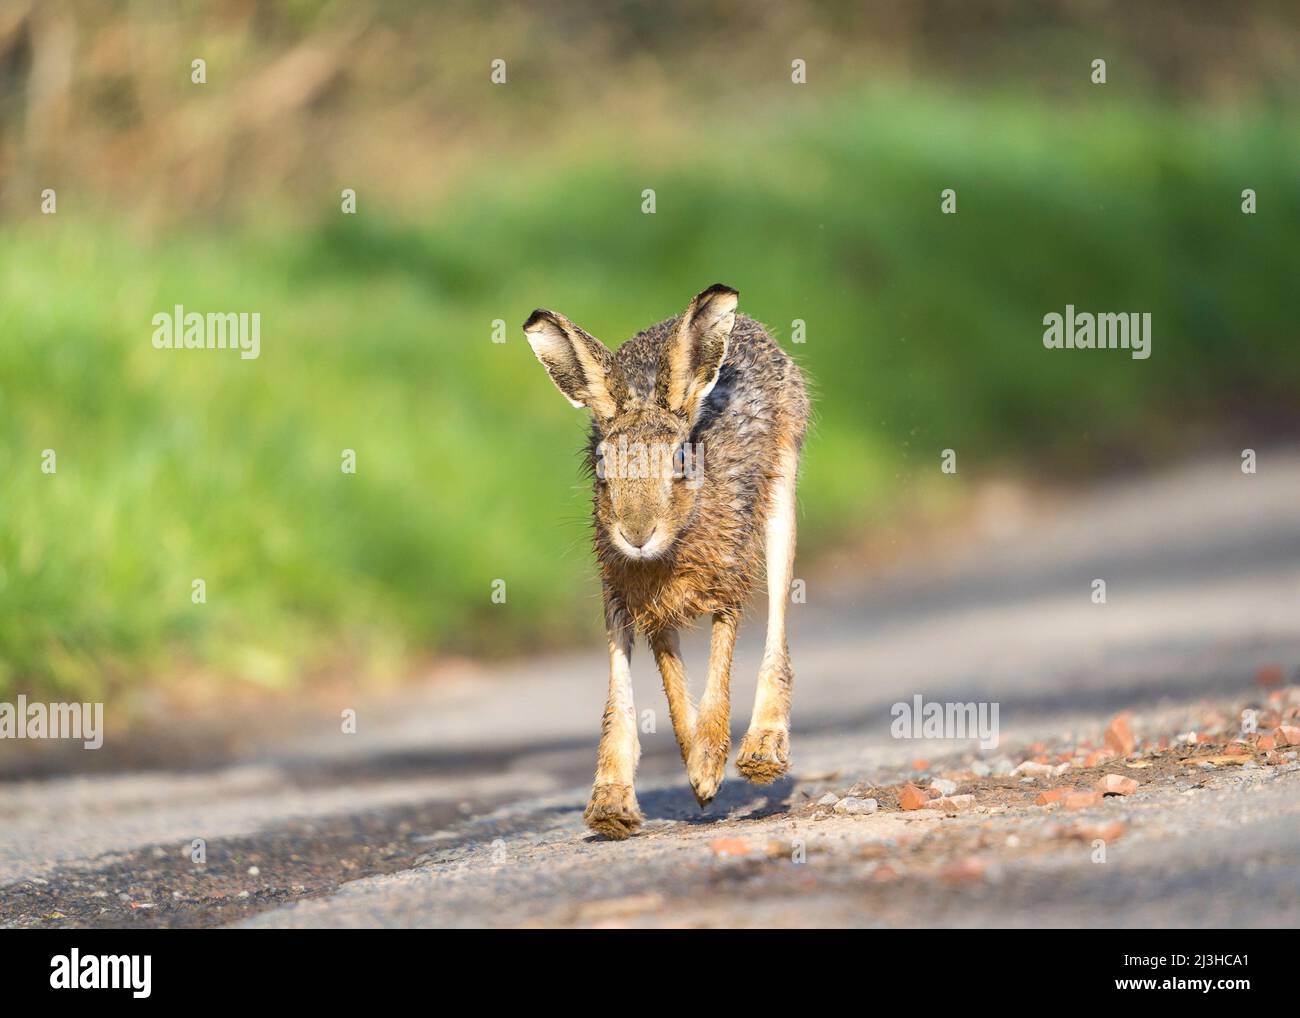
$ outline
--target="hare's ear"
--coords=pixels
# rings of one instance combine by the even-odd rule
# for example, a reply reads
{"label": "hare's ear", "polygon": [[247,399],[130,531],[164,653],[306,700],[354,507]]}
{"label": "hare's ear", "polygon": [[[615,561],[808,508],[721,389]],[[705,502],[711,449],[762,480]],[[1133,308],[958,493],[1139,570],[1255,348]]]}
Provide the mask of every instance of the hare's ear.
{"label": "hare's ear", "polygon": [[522,328],[533,351],[563,395],[576,407],[588,407],[601,418],[609,419],[617,415],[618,407],[626,398],[626,386],[612,354],[603,344],[561,315],[551,311],[539,309],[533,312]]}
{"label": "hare's ear", "polygon": [[681,317],[675,331],[661,353],[656,382],[655,398],[661,405],[693,422],[704,399],[716,383],[734,324],[738,297],[738,291],[721,284],[715,284],[695,297]]}

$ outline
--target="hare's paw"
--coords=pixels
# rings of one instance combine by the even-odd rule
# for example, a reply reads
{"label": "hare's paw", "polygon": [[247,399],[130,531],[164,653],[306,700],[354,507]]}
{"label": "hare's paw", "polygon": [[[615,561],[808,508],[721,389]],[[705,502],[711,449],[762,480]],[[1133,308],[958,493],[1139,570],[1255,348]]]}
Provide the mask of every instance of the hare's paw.
{"label": "hare's paw", "polygon": [[725,725],[718,726],[703,725],[697,728],[687,760],[688,778],[700,807],[706,806],[716,795],[723,781],[730,747],[729,734]]}
{"label": "hare's paw", "polygon": [[594,787],[590,801],[583,815],[586,825],[593,831],[614,840],[625,840],[639,829],[645,818],[639,809],[632,785],[602,784]]}
{"label": "hare's paw", "polygon": [[768,784],[783,776],[789,768],[789,742],[788,731],[782,727],[749,730],[741,742],[736,763],[737,769],[747,780],[759,784]]}

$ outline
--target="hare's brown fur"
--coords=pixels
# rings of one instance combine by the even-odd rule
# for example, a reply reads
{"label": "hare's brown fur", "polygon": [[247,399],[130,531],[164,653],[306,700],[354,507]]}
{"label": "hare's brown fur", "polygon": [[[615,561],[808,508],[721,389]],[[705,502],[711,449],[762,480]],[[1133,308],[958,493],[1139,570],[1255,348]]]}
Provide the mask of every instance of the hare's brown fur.
{"label": "hare's brown fur", "polygon": [[[735,313],[737,292],[718,284],[695,297],[684,313],[640,332],[613,353],[567,319],[552,312],[536,311],[524,327],[533,350],[571,403],[594,411],[587,458],[594,480],[595,549],[602,577],[610,655],[610,684],[592,800],[585,815],[591,828],[614,839],[630,836],[642,821],[632,787],[639,746],[631,697],[629,662],[634,631],[647,637],[662,673],[675,731],[696,797],[707,804],[720,786],[729,748],[729,683],[732,651],[741,614],[764,565],[770,594],[767,641],[751,725],[737,759],[738,770],[752,781],[772,781],[788,767],[788,720],[791,674],[784,630],[794,548],[794,485],[809,409],[802,373],[759,323]],[[676,632],[705,613],[713,618],[713,635],[706,690],[697,708],[688,695]],[[629,469],[625,450],[647,455],[652,469]],[[674,472],[657,469],[656,449],[671,453]]]}

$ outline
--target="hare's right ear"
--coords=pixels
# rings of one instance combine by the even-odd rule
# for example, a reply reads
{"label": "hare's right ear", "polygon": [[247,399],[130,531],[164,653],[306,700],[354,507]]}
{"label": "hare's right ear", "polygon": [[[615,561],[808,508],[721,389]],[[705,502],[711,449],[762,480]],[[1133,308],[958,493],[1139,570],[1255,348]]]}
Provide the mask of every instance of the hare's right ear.
{"label": "hare's right ear", "polygon": [[714,387],[727,352],[739,296],[737,291],[722,284],[715,284],[693,298],[661,352],[656,381],[655,397],[662,406],[694,423],[705,398]]}
{"label": "hare's right ear", "polygon": [[576,407],[588,407],[601,418],[608,419],[616,416],[619,404],[627,398],[626,385],[610,351],[596,339],[561,315],[548,310],[539,309],[533,312],[522,328],[533,351],[563,395]]}

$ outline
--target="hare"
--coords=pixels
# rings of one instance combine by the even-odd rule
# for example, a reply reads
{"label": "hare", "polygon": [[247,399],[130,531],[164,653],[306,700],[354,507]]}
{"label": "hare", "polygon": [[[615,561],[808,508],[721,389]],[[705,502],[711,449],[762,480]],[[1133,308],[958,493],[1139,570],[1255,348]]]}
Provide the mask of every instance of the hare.
{"label": "hare", "polygon": [[[765,564],[768,593],[766,642],[751,721],[735,764],[750,782],[771,783],[788,770],[791,671],[784,625],[796,540],[795,481],[810,406],[800,370],[757,321],[736,314],[738,291],[719,283],[698,294],[682,314],[642,331],[614,352],[555,311],[536,310],[523,326],[529,345],[565,398],[594,415],[586,457],[594,483],[594,542],[601,578],[611,671],[594,785],[583,819],[591,829],[614,840],[626,839],[644,822],[633,787],[640,750],[629,672],[634,632],[646,637],[661,673],[675,734],[693,791],[702,808],[714,798],[722,782],[730,745],[730,672],[738,625],[761,562]],[[697,708],[689,695],[677,631],[705,612],[713,617],[706,687]]]}

